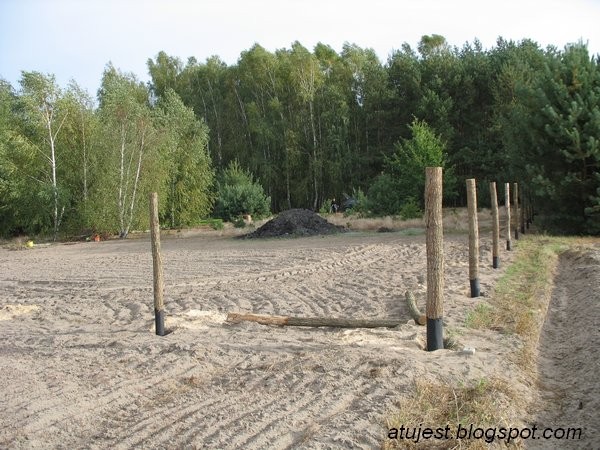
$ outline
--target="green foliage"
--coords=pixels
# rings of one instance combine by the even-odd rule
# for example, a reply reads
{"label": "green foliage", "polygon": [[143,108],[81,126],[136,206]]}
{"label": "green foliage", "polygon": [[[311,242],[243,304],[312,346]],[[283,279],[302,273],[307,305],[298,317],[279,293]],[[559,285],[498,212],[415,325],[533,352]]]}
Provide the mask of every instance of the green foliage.
{"label": "green foliage", "polygon": [[402,219],[405,220],[420,218],[423,216],[423,212],[419,206],[416,200],[412,198],[407,198],[404,203],[400,209],[399,214]]}
{"label": "green foliage", "polygon": [[[99,168],[100,180],[90,194],[90,200],[94,206],[91,221],[96,229],[101,231],[118,232],[120,237],[125,238],[131,229],[147,229],[149,224],[147,201],[149,193],[154,190],[161,192],[166,182],[167,170],[163,155],[160,151],[161,138],[154,115],[149,103],[149,93],[147,87],[131,74],[124,74],[109,64],[104,73],[99,95],[100,107],[98,112],[101,124],[103,160]],[[165,202],[159,202],[162,210]]]}
{"label": "green foliage", "polygon": [[[161,220],[170,227],[194,226],[213,208],[234,219],[243,212],[281,210],[293,207],[317,208],[355,187],[363,198],[353,210],[362,214],[416,215],[423,205],[424,166],[444,166],[444,204],[462,207],[466,202],[465,178],[477,178],[481,206],[489,202],[488,181],[519,182],[532,195],[539,219],[536,223],[563,232],[600,233],[600,206],[599,144],[600,129],[598,57],[590,57],[584,44],[544,49],[530,39],[516,42],[499,39],[495,47],[485,51],[477,40],[460,48],[450,46],[442,35],[423,36],[415,50],[405,43],[382,65],[373,50],[346,43],[340,53],[320,42],[311,50],[296,42],[289,48],[271,52],[257,44],[241,54],[237,64],[229,66],[215,56],[201,63],[192,57],[185,62],[161,52],[147,63],[152,82],[147,85],[109,65],[104,73],[97,106],[91,96],[74,84],[60,90],[52,75],[24,72],[19,92],[0,80],[0,233],[76,233],[82,229],[113,232],[126,236],[130,228],[147,228],[147,193],[157,191],[160,195]],[[262,181],[215,185],[215,172],[223,173],[232,160]],[[214,205],[215,191],[222,196],[220,205]],[[234,206],[244,196],[246,205]]]}
{"label": "green foliage", "polygon": [[332,213],[331,208],[333,200],[334,199],[326,199],[322,204],[319,210],[319,214],[323,215]]}
{"label": "green foliage", "polygon": [[371,214],[384,216],[389,215],[396,215],[400,211],[403,201],[404,196],[401,191],[401,186],[397,178],[393,175],[389,173],[383,173],[378,176],[370,187],[367,193],[367,207]]}
{"label": "green foliage", "polygon": [[[426,123],[415,119],[410,126],[413,138],[404,140],[395,145],[395,153],[385,160],[385,168],[383,173],[377,177],[368,192],[368,202],[370,211],[376,215],[395,215],[404,210],[406,215],[417,215],[424,202],[425,172],[425,167],[445,167],[445,146],[440,137],[436,135]],[[452,198],[455,192],[455,178],[451,169],[446,168],[444,172],[444,190],[446,199]]]}
{"label": "green foliage", "polygon": [[233,224],[235,228],[245,228],[246,224],[242,216],[238,217],[233,220]]}
{"label": "green foliage", "polygon": [[169,169],[167,179],[165,215],[164,219],[174,228],[194,225],[201,218],[209,215],[213,205],[212,187],[214,175],[210,158],[207,150],[208,140],[208,129],[204,122],[196,119],[192,110],[185,106],[177,94],[172,90],[168,89],[158,103],[158,116],[157,120],[163,137],[162,154]]}
{"label": "green foliage", "polygon": [[368,199],[363,190],[359,188],[352,190],[352,197],[355,201],[354,205],[344,211],[344,216],[355,215],[359,217],[368,217],[370,213]]}
{"label": "green foliage", "polygon": [[508,148],[521,163],[522,170],[518,171],[519,179],[526,180],[535,195],[543,226],[553,232],[570,233],[599,233],[598,216],[586,214],[586,208],[591,208],[599,186],[600,160],[600,72],[597,59],[590,58],[586,48],[583,44],[575,44],[567,47],[563,53],[551,52],[547,55],[543,68],[531,79],[519,80],[516,89],[516,106],[505,113],[505,122],[509,127],[504,137]]}
{"label": "green foliage", "polygon": [[247,171],[242,169],[237,161],[232,161],[221,175],[217,184],[218,188],[217,197],[214,210],[214,216],[221,218],[228,221],[234,221],[244,215],[249,214],[258,219],[270,215],[270,198],[266,196],[262,187],[259,182],[254,180],[252,175]]}

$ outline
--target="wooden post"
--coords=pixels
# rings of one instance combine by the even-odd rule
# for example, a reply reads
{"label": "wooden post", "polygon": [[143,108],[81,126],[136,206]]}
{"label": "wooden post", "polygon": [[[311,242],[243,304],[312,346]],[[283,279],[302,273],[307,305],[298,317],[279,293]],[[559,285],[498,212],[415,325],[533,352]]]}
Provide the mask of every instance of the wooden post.
{"label": "wooden post", "polygon": [[534,214],[533,199],[533,195],[530,190],[530,192],[528,194],[529,215],[529,224],[532,224],[534,219]]}
{"label": "wooden post", "polygon": [[425,202],[426,244],[427,268],[427,299],[426,306],[427,328],[427,351],[433,351],[443,348],[443,300],[444,278],[443,232],[442,211],[442,167],[426,167]]}
{"label": "wooden post", "polygon": [[496,186],[496,182],[491,182],[490,185],[491,202],[492,210],[493,234],[493,247],[492,251],[493,255],[493,262],[492,266],[494,269],[499,268],[499,225],[498,204]]}
{"label": "wooden post", "polygon": [[522,185],[521,190],[521,205],[519,217],[520,222],[521,234],[525,234],[526,231],[525,226],[525,217],[527,206],[526,195],[526,190]]}
{"label": "wooden post", "polygon": [[518,220],[519,216],[518,183],[514,182],[516,183],[513,183],[513,197],[515,217],[515,239],[518,240],[519,238],[519,225]]}
{"label": "wooden post", "polygon": [[156,334],[160,336],[165,336],[164,321],[164,307],[163,294],[164,288],[162,262],[160,252],[160,227],[158,215],[158,196],[156,192],[150,193],[150,212],[151,238],[153,262],[153,275],[155,322]]}
{"label": "wooden post", "polygon": [[467,199],[469,227],[469,277],[471,298],[478,297],[480,296],[479,268],[479,236],[478,227],[477,206],[476,179],[466,179],[467,193]]}
{"label": "wooden post", "polygon": [[505,183],[505,196],[506,218],[506,247],[507,251],[511,251],[512,244],[511,239],[511,213],[510,190],[510,183]]}

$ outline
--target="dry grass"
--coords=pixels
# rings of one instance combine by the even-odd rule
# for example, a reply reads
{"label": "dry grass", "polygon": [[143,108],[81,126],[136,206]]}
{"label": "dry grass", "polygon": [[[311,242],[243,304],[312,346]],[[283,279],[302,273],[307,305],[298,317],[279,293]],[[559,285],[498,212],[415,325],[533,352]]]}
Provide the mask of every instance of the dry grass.
{"label": "dry grass", "polygon": [[[398,217],[386,216],[387,217],[366,218],[353,215],[345,216],[340,213],[335,214],[328,214],[322,215],[330,222],[339,226],[344,226],[355,231],[377,231],[384,228],[390,230],[397,231],[424,230],[425,227],[423,218],[403,220]],[[468,217],[466,208],[445,208],[443,212],[444,230],[447,232],[468,233]],[[481,230],[491,229],[491,213],[489,209],[481,209],[478,213],[479,226]]]}
{"label": "dry grass", "polygon": [[345,216],[339,213],[335,214],[323,215],[329,222],[339,226],[343,226],[355,231],[377,231],[383,228],[391,230],[400,230],[412,228],[423,228],[424,224],[422,219],[417,219],[403,220],[399,218],[389,216],[372,218],[366,218],[355,216]]}
{"label": "dry grass", "polygon": [[382,447],[386,449],[405,448],[445,448],[485,449],[489,447],[485,439],[454,439],[459,424],[463,427],[467,427],[471,424],[483,429],[503,427],[510,427],[506,420],[505,412],[514,406],[516,395],[507,381],[499,378],[482,379],[469,386],[452,386],[450,382],[415,380],[412,395],[402,400],[398,406],[398,412],[387,420],[387,429],[406,427],[420,427],[443,428],[449,426],[449,439],[429,439],[420,441],[401,439],[386,439]]}

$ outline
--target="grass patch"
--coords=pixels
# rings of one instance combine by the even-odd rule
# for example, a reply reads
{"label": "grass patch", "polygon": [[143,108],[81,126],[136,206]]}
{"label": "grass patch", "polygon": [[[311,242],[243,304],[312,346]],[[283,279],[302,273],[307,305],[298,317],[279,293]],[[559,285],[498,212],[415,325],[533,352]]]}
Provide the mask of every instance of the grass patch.
{"label": "grass patch", "polygon": [[502,419],[502,412],[513,406],[516,395],[507,381],[499,378],[483,378],[470,385],[453,386],[447,382],[435,382],[418,379],[414,382],[411,396],[402,400],[399,405],[398,412],[386,421],[387,430],[414,427],[444,428],[448,424],[452,439],[421,439],[419,443],[409,439],[390,439],[388,434],[382,448],[386,449],[407,448],[447,448],[482,449],[489,448],[484,439],[454,439],[458,426],[467,427],[471,424],[484,429],[510,425]]}
{"label": "grass patch", "polygon": [[536,362],[535,355],[539,338],[552,292],[554,274],[558,261],[558,255],[576,241],[575,239],[557,238],[542,236],[529,236],[519,240],[516,258],[497,283],[491,303],[479,305],[467,315],[466,324],[470,328],[495,330],[505,333],[518,335],[523,342],[520,352],[515,353],[516,362],[530,374],[534,371]]}

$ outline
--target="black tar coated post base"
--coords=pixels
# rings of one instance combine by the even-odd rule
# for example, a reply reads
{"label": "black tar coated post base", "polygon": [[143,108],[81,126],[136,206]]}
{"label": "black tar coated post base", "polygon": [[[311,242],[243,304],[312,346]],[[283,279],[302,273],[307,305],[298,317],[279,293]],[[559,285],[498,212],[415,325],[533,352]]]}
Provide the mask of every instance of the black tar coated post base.
{"label": "black tar coated post base", "polygon": [[156,335],[160,336],[164,336],[165,335],[165,331],[164,324],[165,313],[164,309],[162,310],[156,310],[155,308],[155,321]]}
{"label": "black tar coated post base", "polygon": [[471,298],[479,297],[480,295],[480,286],[479,279],[471,279],[470,282],[470,286]]}
{"label": "black tar coated post base", "polygon": [[427,351],[433,351],[444,348],[443,339],[443,319],[441,318],[433,319],[427,318]]}

